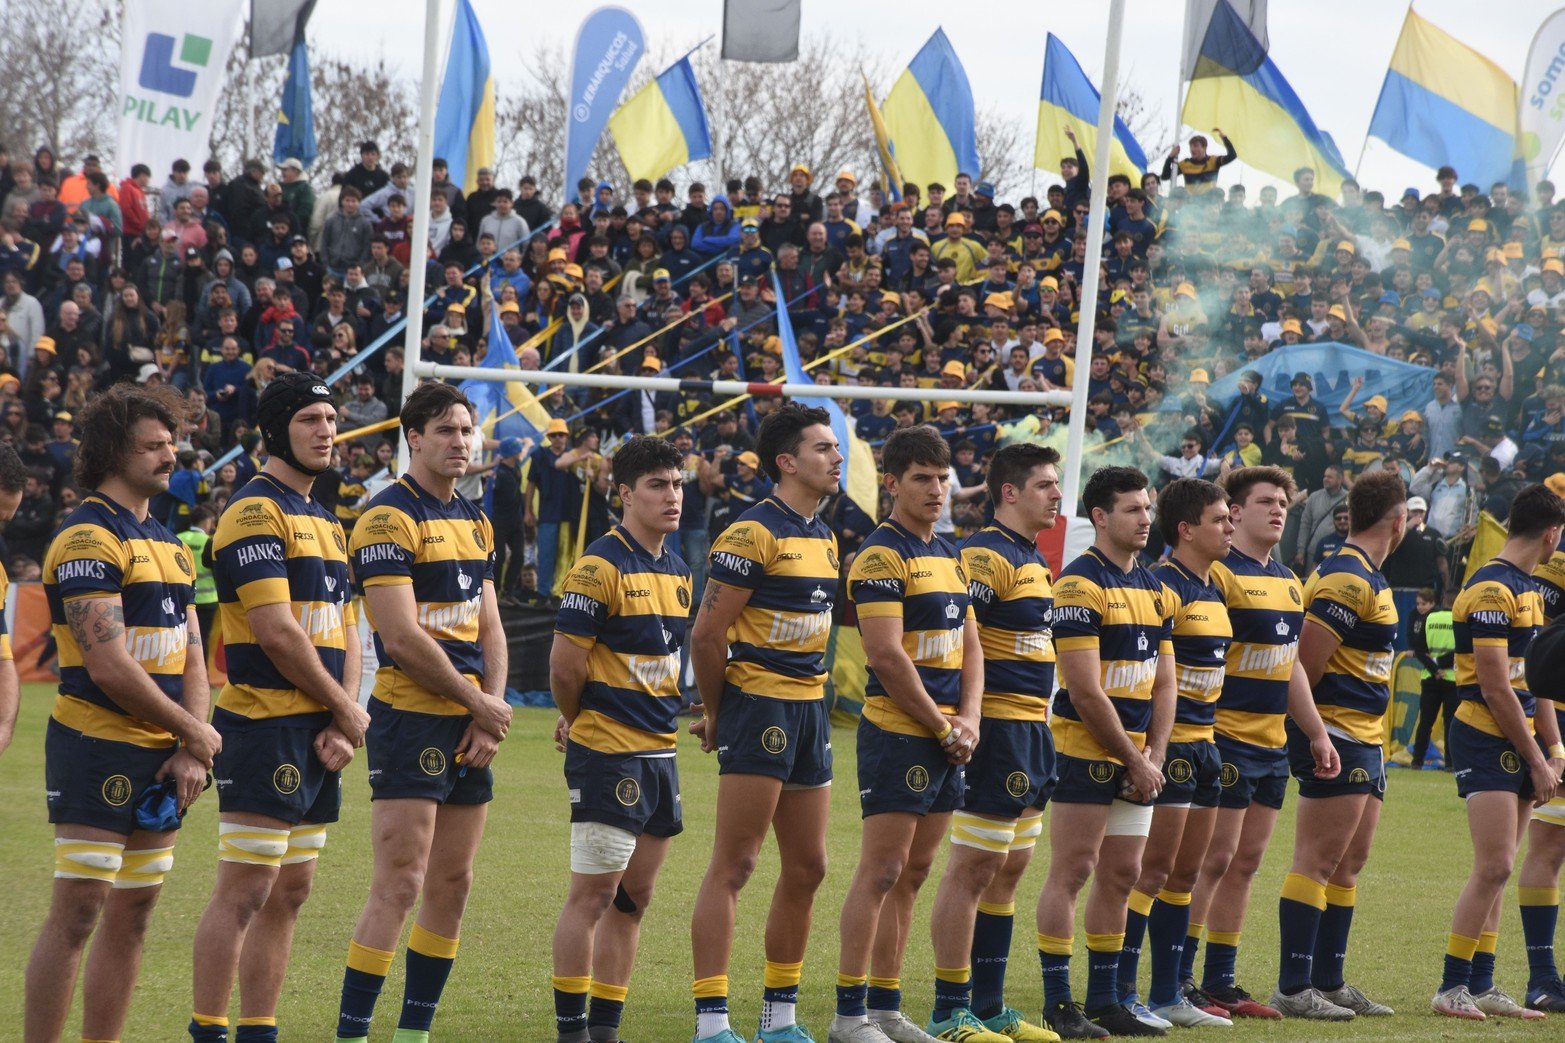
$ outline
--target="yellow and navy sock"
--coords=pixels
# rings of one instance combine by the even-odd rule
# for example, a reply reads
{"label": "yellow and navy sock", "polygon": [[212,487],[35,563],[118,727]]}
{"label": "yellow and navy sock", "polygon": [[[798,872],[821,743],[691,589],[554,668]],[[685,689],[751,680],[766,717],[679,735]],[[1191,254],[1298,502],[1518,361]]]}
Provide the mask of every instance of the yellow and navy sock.
{"label": "yellow and navy sock", "polygon": [[836,990],[836,1012],[838,1017],[864,1019],[867,1014],[867,978],[863,976],[850,975],[839,972]]}
{"label": "yellow and navy sock", "polygon": [[[415,923],[410,932],[406,957],[406,977],[403,1006],[398,1029],[427,1033],[430,1029],[444,988],[451,972],[459,946],[458,939],[442,937]],[[398,1039],[394,1043],[422,1043],[421,1039]]]}
{"label": "yellow and navy sock", "polygon": [[1356,888],[1327,884],[1325,888],[1326,906],[1320,920],[1313,957],[1312,974],[1312,986],[1327,992],[1339,990],[1345,982],[1344,968],[1349,936],[1356,903]]}
{"label": "yellow and navy sock", "polygon": [[1529,970],[1528,990],[1557,981],[1559,976],[1554,957],[1554,942],[1559,912],[1559,890],[1557,886],[1541,887],[1520,886],[1518,890],[1520,905],[1520,917]]}
{"label": "yellow and navy sock", "polygon": [[590,1003],[587,1020],[589,1038],[593,1041],[617,1041],[629,986],[610,984],[593,980],[590,987]]}
{"label": "yellow and navy sock", "polygon": [[1474,996],[1488,991],[1494,987],[1494,976],[1498,938],[1498,932],[1482,932],[1478,940],[1476,950],[1472,958],[1472,970],[1469,988]]}
{"label": "yellow and navy sock", "polygon": [[1055,937],[1039,933],[1037,939],[1044,994],[1044,1010],[1050,1010],[1060,1003],[1072,1003],[1072,997],[1069,968],[1073,945],[1073,937]]}
{"label": "yellow and navy sock", "polygon": [[235,1043],[278,1043],[278,1025],[275,1017],[240,1017],[236,1023]]}
{"label": "yellow and navy sock", "polygon": [[866,1006],[869,1011],[896,1012],[901,1010],[902,992],[899,978],[878,977],[871,975],[867,980]]}
{"label": "yellow and navy sock", "polygon": [[1147,944],[1150,949],[1151,978],[1148,993],[1148,1005],[1161,1006],[1177,1002],[1180,997],[1179,984],[1179,973],[1183,947],[1187,934],[1191,893],[1161,889],[1147,917]]}
{"label": "yellow and navy sock", "polygon": [[556,976],[551,978],[555,1009],[556,1028],[558,1039],[564,1043],[584,1043],[588,1039],[587,1026],[587,1004],[591,981],[590,976]]}
{"label": "yellow and navy sock", "polygon": [[1236,979],[1237,951],[1240,939],[1240,932],[1218,932],[1209,930],[1206,934],[1206,955],[1204,966],[1202,988],[1207,990],[1234,986]]}
{"label": "yellow and navy sock", "polygon": [[337,1037],[339,1041],[367,1040],[375,1006],[394,957],[392,952],[370,948],[352,940],[349,949],[341,996]]}
{"label": "yellow and navy sock", "polygon": [[692,987],[697,1019],[696,1040],[714,1036],[730,1028],[729,1021],[728,994],[729,982],[726,974],[695,980]]}
{"label": "yellow and navy sock", "polygon": [[796,1010],[799,987],[802,977],[802,962],[782,963],[766,960],[763,975],[763,1003],[759,1026],[762,1031],[783,1029],[796,1024]]}
{"label": "yellow and navy sock", "polygon": [[1479,939],[1458,935],[1454,933],[1448,935],[1448,941],[1440,990],[1444,992],[1459,986],[1465,986],[1470,983],[1473,971],[1473,958],[1479,943]]}
{"label": "yellow and navy sock", "polygon": [[204,1015],[194,1011],[187,1030],[193,1043],[227,1043],[229,1022],[227,1016]]}
{"label": "yellow and navy sock", "polygon": [[1089,1012],[1117,1005],[1121,999],[1118,989],[1118,970],[1125,937],[1123,932],[1103,933],[1087,932],[1088,978],[1084,1006]]}
{"label": "yellow and navy sock", "polygon": [[1279,901],[1279,935],[1280,957],[1278,989],[1286,995],[1293,995],[1311,987],[1311,966],[1323,913],[1326,907],[1326,885],[1301,874],[1290,872],[1284,880]]}
{"label": "yellow and navy sock", "polygon": [[968,1009],[971,1005],[972,989],[971,967],[945,968],[936,966],[935,971],[933,1021],[940,1022],[949,1019],[956,1010]]}
{"label": "yellow and navy sock", "polygon": [[1136,991],[1139,972],[1139,962],[1146,934],[1148,919],[1155,898],[1133,888],[1128,898],[1125,931],[1116,978],[1118,983],[1119,998],[1123,999]]}
{"label": "yellow and navy sock", "polygon": [[1179,978],[1181,982],[1194,979],[1195,966],[1205,928],[1204,924],[1191,922],[1187,928],[1185,938],[1183,942],[1179,971]]}
{"label": "yellow and navy sock", "polygon": [[1000,904],[979,902],[971,951],[973,996],[971,1009],[979,1018],[991,1018],[1000,1014],[1004,1006],[1004,986],[1013,932],[1015,902]]}

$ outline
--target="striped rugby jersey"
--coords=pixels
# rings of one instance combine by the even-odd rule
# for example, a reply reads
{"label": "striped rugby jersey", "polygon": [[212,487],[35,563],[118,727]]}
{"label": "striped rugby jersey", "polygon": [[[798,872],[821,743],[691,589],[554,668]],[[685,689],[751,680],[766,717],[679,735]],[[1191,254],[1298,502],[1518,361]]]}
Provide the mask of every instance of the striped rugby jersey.
{"label": "striped rugby jersey", "polygon": [[1496,557],[1476,571],[1454,601],[1452,612],[1455,644],[1455,673],[1460,702],[1456,714],[1457,719],[1489,735],[1503,737],[1503,732],[1487,704],[1478,681],[1475,652],[1478,647],[1506,648],[1511,685],[1527,717],[1530,732],[1536,704],[1528,686],[1525,671],[1525,652],[1544,622],[1543,600],[1535,580],[1511,563]]}
{"label": "striped rugby jersey", "polygon": [[189,609],[194,597],[194,568],[187,549],[163,524],[149,515],[145,521],[99,492],[91,492],[69,516],[48,547],[42,572],[60,668],[60,683],[52,717],[63,725],[93,737],[155,748],[174,745],[174,736],[161,727],[131,717],[94,682],[84,665],[83,654],[67,622],[65,605],[79,599],[119,595],[123,606],[125,632],[123,638],[132,656],[171,701],[182,703]]}
{"label": "striped rugby jersey", "polygon": [[[4,618],[4,612],[0,610],[0,660],[13,660],[11,635]],[[9,584],[9,579],[3,564],[0,564],[0,607],[3,607],[8,596]]]}
{"label": "striped rugby jersey", "polygon": [[1216,703],[1222,692],[1228,650],[1233,636],[1222,594],[1209,577],[1204,582],[1177,560],[1171,559],[1152,570],[1171,595],[1172,637],[1176,667],[1177,701],[1170,742],[1208,742],[1213,741]]}
{"label": "striped rugby jersey", "polygon": [[[885,520],[867,537],[850,569],[848,591],[859,618],[900,618],[903,624],[902,646],[912,661],[928,696],[945,711],[954,713],[960,703],[965,621],[974,617],[965,571],[952,544],[938,534],[926,542],[892,519]],[[894,703],[872,667],[868,671],[863,718],[886,731],[929,738],[933,734]]]}
{"label": "striped rugby jersey", "polygon": [[1056,657],[1052,637],[1053,586],[1051,574],[1035,543],[996,521],[970,536],[961,548],[961,557],[968,579],[968,588],[984,654],[983,716],[1001,719],[1047,721],[1050,698],[1054,687]]}
{"label": "striped rugby jersey", "polygon": [[679,682],[680,660],[691,599],[691,571],[666,543],[658,557],[640,545],[623,526],[618,525],[588,546],[566,579],[555,631],[589,652],[587,679],[581,694],[580,710],[570,729],[571,740],[595,751],[616,754],[674,753],[678,713],[683,703]]}
{"label": "striped rugby jersey", "polygon": [[1291,570],[1270,558],[1258,561],[1233,546],[1224,560],[1213,565],[1211,579],[1223,596],[1232,631],[1222,692],[1216,706],[1215,731],[1226,739],[1265,749],[1280,750],[1287,744],[1284,723],[1287,712],[1289,683],[1295,666],[1304,615],[1302,586]]}
{"label": "striped rugby jersey", "polygon": [[778,699],[800,701],[824,698],[825,658],[840,567],[837,538],[818,514],[808,520],[773,495],[745,511],[716,541],[709,556],[708,579],[751,592],[749,600],[728,634],[729,648],[726,681],[745,693]]}
{"label": "striped rugby jersey", "polygon": [[[1092,649],[1099,653],[1101,686],[1118,713],[1120,723],[1137,747],[1143,746],[1152,715],[1152,697],[1159,655],[1174,656],[1171,632],[1172,598],[1160,580],[1138,561],[1126,573],[1093,546],[1065,568],[1054,586],[1053,636],[1057,652]],[[1118,762],[1083,723],[1065,687],[1058,691],[1051,725],[1059,752],[1077,758]]]}
{"label": "striped rugby jersey", "polygon": [[[350,550],[355,586],[360,592],[377,585],[412,584],[420,627],[440,646],[456,669],[475,685],[482,685],[484,664],[478,637],[485,581],[493,582],[493,540],[491,524],[477,506],[458,493],[445,503],[419,486],[411,476],[406,474],[371,499],[351,534]],[[426,690],[399,668],[386,651],[377,627],[374,640],[379,663],[372,696],[398,709],[437,715],[462,715],[469,711],[458,703]]]}
{"label": "striped rugby jersey", "polygon": [[[1546,623],[1552,622],[1565,611],[1565,537],[1562,537],[1562,547],[1558,549],[1532,573],[1538,584]],[[1565,728],[1565,690],[1561,690],[1560,697],[1551,700],[1559,723]],[[1538,698],[1549,699],[1545,694]]]}
{"label": "striped rugby jersey", "polygon": [[327,712],[325,707],[293,685],[272,662],[251,631],[248,611],[273,604],[287,604],[312,644],[324,668],[340,683],[343,677],[348,640],[358,640],[350,598],[347,548],[342,526],[324,507],[263,473],[252,478],[234,496],[220,518],[213,540],[214,573],[227,665],[227,681],[218,698],[217,707],[254,720]]}
{"label": "striped rugby jersey", "polygon": [[1335,632],[1342,642],[1333,653],[1319,682],[1314,687],[1314,698],[1328,730],[1347,740],[1379,746],[1382,740],[1382,720],[1389,703],[1389,686],[1398,618],[1390,587],[1362,549],[1350,542],[1316,565],[1306,589],[1307,618]]}

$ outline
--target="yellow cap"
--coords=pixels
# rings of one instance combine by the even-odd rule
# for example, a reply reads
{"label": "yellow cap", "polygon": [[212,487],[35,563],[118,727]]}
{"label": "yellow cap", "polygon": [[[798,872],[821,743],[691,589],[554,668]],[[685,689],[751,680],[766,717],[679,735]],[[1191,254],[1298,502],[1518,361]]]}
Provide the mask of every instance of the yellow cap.
{"label": "yellow cap", "polygon": [[520,306],[514,301],[508,301],[503,303],[499,307],[499,311],[502,315],[507,313],[520,314]]}
{"label": "yellow cap", "polygon": [[1411,421],[1415,421],[1421,423],[1425,422],[1423,416],[1418,412],[1414,410],[1407,410],[1399,419],[1399,423],[1405,423]]}
{"label": "yellow cap", "polygon": [[1207,371],[1202,368],[1195,368],[1190,371],[1187,382],[1195,382],[1210,383],[1210,378]]}
{"label": "yellow cap", "polygon": [[1335,251],[1346,251],[1353,254],[1357,253],[1356,247],[1354,243],[1348,240],[1339,240],[1335,247]]}
{"label": "yellow cap", "polygon": [[1393,242],[1391,249],[1394,250],[1400,249],[1411,250],[1411,246],[1410,241],[1404,238],[1399,238]]}
{"label": "yellow cap", "polygon": [[548,257],[548,261],[561,260],[566,260],[568,257],[567,250],[557,247],[549,250]]}
{"label": "yellow cap", "polygon": [[954,211],[947,216],[944,223],[946,227],[950,227],[954,224],[966,228],[966,218],[959,212]]}
{"label": "yellow cap", "polygon": [[1046,276],[1039,281],[1040,288],[1045,289],[1058,290],[1059,284],[1057,279],[1052,276]]}
{"label": "yellow cap", "polygon": [[1366,400],[1365,404],[1366,408],[1373,407],[1377,408],[1384,414],[1388,408],[1388,401],[1386,397],[1382,395],[1375,395]]}
{"label": "yellow cap", "polygon": [[1542,267],[1542,271],[1565,275],[1565,263],[1557,258],[1551,258],[1544,261]]}
{"label": "yellow cap", "polygon": [[960,360],[952,360],[945,363],[942,367],[941,371],[942,375],[953,375],[964,379],[966,375],[966,367]]}
{"label": "yellow cap", "polygon": [[577,264],[572,263],[566,265],[563,271],[567,275],[575,279],[580,280],[584,278],[584,273],[582,267]]}
{"label": "yellow cap", "polygon": [[1060,212],[1054,209],[1049,209],[1043,213],[1040,220],[1045,221],[1053,220],[1059,223],[1064,224],[1064,219]]}
{"label": "yellow cap", "polygon": [[959,409],[960,405],[957,401],[938,401],[935,406],[936,412],[942,412],[948,409]]}
{"label": "yellow cap", "polygon": [[1565,497],[1565,473],[1556,472],[1545,479],[1544,484],[1558,496]]}
{"label": "yellow cap", "polygon": [[1287,319],[1281,325],[1281,332],[1286,333],[1302,334],[1302,325],[1298,320],[1292,319]]}
{"label": "yellow cap", "polygon": [[1489,226],[1486,220],[1479,218],[1469,222],[1466,230],[1470,232],[1475,231],[1488,231]]}
{"label": "yellow cap", "polygon": [[1043,344],[1048,344],[1057,341],[1062,341],[1065,339],[1062,331],[1056,327],[1049,327],[1045,331],[1042,337]]}
{"label": "yellow cap", "polygon": [[1008,292],[997,292],[989,294],[985,297],[984,302],[985,306],[991,306],[1003,310],[1009,311],[1013,306],[1013,302],[1012,295]]}
{"label": "yellow cap", "polygon": [[57,349],[55,340],[48,336],[42,336],[37,339],[34,345],[35,350],[41,350],[53,355],[57,354]]}
{"label": "yellow cap", "polygon": [[1183,282],[1176,287],[1174,297],[1184,296],[1192,298],[1196,298],[1196,291],[1194,285],[1188,282]]}
{"label": "yellow cap", "polygon": [[563,434],[569,434],[569,426],[566,419],[557,417],[550,420],[546,429],[546,435]]}
{"label": "yellow cap", "polygon": [[790,170],[790,179],[793,173],[803,173],[812,182],[813,176],[809,167],[802,163],[796,163]]}
{"label": "yellow cap", "polygon": [[743,464],[753,469],[759,469],[760,459],[758,455],[752,451],[743,451],[736,458],[738,463]]}
{"label": "yellow cap", "polygon": [[849,169],[844,168],[840,170],[836,178],[837,181],[848,180],[856,185],[857,179],[855,174]]}
{"label": "yellow cap", "polygon": [[1340,305],[1334,305],[1329,308],[1328,313],[1329,317],[1337,318],[1344,321],[1347,319],[1347,314],[1344,308]]}

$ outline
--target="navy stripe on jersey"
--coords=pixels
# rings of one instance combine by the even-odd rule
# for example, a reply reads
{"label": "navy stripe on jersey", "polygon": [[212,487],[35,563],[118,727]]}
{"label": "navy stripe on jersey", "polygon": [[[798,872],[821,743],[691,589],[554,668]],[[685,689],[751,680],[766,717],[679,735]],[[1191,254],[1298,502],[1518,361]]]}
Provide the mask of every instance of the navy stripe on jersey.
{"label": "navy stripe on jersey", "polygon": [[1302,587],[1290,569],[1270,558],[1258,560],[1233,547],[1223,561],[1213,564],[1212,581],[1223,595],[1232,631],[1222,693],[1217,703],[1216,732],[1229,739],[1272,750],[1284,748],[1286,741],[1284,721],[1287,712],[1289,683],[1295,667],[1304,614]]}
{"label": "navy stripe on jersey", "polygon": [[1222,593],[1208,578],[1203,581],[1177,560],[1169,560],[1152,571],[1172,595],[1172,638],[1175,656],[1177,695],[1174,723],[1170,741],[1181,742],[1209,741],[1213,738],[1217,700],[1222,692],[1228,649],[1232,635]]}
{"label": "navy stripe on jersey", "polygon": [[1525,653],[1543,623],[1544,608],[1537,581],[1505,559],[1496,558],[1479,568],[1465,585],[1452,606],[1457,692],[1462,701],[1456,716],[1469,725],[1496,737],[1504,734],[1487,703],[1478,679],[1475,649],[1485,646],[1502,648],[1506,651],[1510,684],[1529,720],[1535,715],[1536,702],[1528,687],[1525,669]]}
{"label": "navy stripe on jersey", "polygon": [[984,654],[984,688],[982,708],[983,716],[1021,720],[1046,720],[1055,678],[1055,654],[1052,637],[1053,588],[1051,574],[1035,543],[996,521],[973,535],[962,545],[961,553]]}
{"label": "navy stripe on jersey", "polygon": [[1389,685],[1398,617],[1389,586],[1363,550],[1349,542],[1317,565],[1305,594],[1308,618],[1334,631],[1342,641],[1328,661],[1323,675],[1314,688],[1315,701],[1328,728],[1353,741],[1378,745],[1382,737],[1382,718],[1389,703]]}

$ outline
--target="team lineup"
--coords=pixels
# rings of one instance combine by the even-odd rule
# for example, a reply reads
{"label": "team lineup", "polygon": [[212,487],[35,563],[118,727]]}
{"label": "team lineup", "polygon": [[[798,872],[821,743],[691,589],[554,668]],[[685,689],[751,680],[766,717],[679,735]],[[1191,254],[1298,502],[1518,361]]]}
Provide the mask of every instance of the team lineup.
{"label": "team lineup", "polygon": [[[1031,443],[1000,449],[986,477],[993,521],[958,546],[935,531],[950,490],[950,446],[932,427],[898,429],[885,443],[881,470],[892,511],[847,563],[817,507],[841,485],[843,459],[826,412],[791,401],[765,418],[754,449],[775,489],[713,540],[703,591],[668,542],[681,516],[683,455],[668,439],[636,436],[612,457],[622,519],[578,557],[566,581],[549,662],[570,818],[570,883],[553,939],[554,1032],[560,1043],[618,1042],[646,907],[683,818],[675,753],[687,656],[700,700],[690,732],[718,764],[711,858],[690,918],[693,1043],[810,1043],[796,1012],[817,894],[825,875],[833,762],[826,661],[834,611],[845,594],[865,647],[869,676],[856,736],[862,843],[839,917],[836,1007],[828,1043],[1034,1043],[1231,1026],[1235,1017],[1342,1021],[1393,1013],[1349,979],[1353,911],[1387,794],[1382,745],[1398,616],[1380,567],[1407,527],[1407,491],[1394,472],[1366,473],[1350,489],[1348,541],[1302,580],[1274,559],[1295,486],[1283,469],[1243,466],[1220,483],[1178,478],[1153,496],[1141,471],[1108,466],[1087,477],[1081,497],[1094,542],[1054,577],[1037,546],[1062,508],[1059,454]],[[409,469],[368,504],[351,534],[308,494],[331,460],[337,414],[326,386],[301,373],[274,379],[258,402],[267,462],[225,508],[208,549],[229,676],[214,700],[207,678],[191,551],[147,512],[173,472],[179,403],[156,389],[118,384],[78,417],[77,481],[88,493],[51,540],[43,572],[61,678],[46,737],[46,791],[54,831],[54,893],[26,972],[25,1040],[61,1040],[80,978],[84,1043],[124,1037],[144,940],[186,810],[212,785],[219,809],[217,878],[194,939],[190,1040],[274,1042],[294,929],[342,802],[340,773],[362,747],[369,764],[374,874],[345,953],[336,1040],[367,1041],[382,987],[402,947],[406,973],[395,1043],[427,1043],[454,962],[494,782],[491,765],[512,724],[490,520],[456,490],[476,434],[472,404],[451,385],[421,384],[400,410]],[[1553,947],[1565,850],[1565,698],[1539,679],[1565,671],[1565,624],[1546,617],[1559,598],[1565,501],[1538,484],[1517,493],[1503,550],[1471,575],[1452,608],[1459,707],[1445,740],[1472,833],[1472,871],[1454,907],[1443,967],[1429,966],[1433,1011],[1458,1019],[1539,1019],[1565,1008]],[[1291,776],[1298,800],[1291,864],[1278,896],[1279,977],[1252,995],[1242,984],[1241,933]],[[739,901],[770,834],[781,862],[764,929],[760,1024],[753,1035],[729,1023],[730,967]],[[1021,878],[1042,842],[1049,859],[1035,914],[1042,994],[1006,983]],[[1505,885],[1516,874],[1529,979],[1520,1003],[1494,980]],[[903,968],[917,899],[943,847],[948,853],[931,902],[932,967]],[[7,637],[0,637],[0,734],[8,740],[19,692]],[[359,703],[358,612],[367,614],[378,664],[367,709]],[[0,448],[0,516],[15,510],[25,478],[14,452]],[[1071,984],[1078,900],[1085,934],[1085,988]],[[933,1003],[904,1001],[903,981],[917,979]],[[1168,549],[1156,568],[1142,563],[1149,545]]]}

